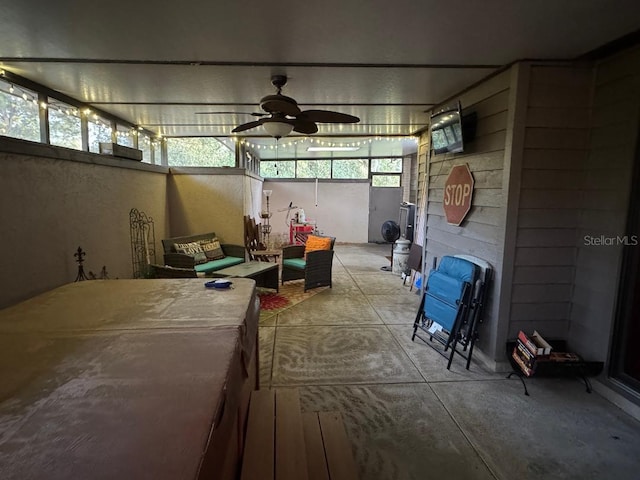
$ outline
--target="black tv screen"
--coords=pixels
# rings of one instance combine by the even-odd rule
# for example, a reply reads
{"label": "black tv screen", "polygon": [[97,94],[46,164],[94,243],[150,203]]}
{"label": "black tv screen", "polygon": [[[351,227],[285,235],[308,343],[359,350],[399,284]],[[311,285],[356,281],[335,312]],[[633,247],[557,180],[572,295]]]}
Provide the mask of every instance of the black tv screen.
{"label": "black tv screen", "polygon": [[432,148],[436,154],[449,152],[453,153],[460,152],[464,150],[462,119],[460,104],[458,103],[457,107],[441,111],[431,116],[431,140]]}

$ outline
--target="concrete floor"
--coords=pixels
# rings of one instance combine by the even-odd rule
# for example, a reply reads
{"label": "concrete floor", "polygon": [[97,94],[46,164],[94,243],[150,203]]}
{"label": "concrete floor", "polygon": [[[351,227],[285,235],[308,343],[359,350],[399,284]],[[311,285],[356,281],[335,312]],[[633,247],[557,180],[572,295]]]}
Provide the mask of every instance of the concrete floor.
{"label": "concrete floor", "polygon": [[467,372],[462,357],[456,357],[449,372],[444,358],[420,342],[411,342],[412,324],[420,299],[398,276],[380,270],[380,266],[387,265],[388,245],[337,245],[334,263],[333,287],[280,313],[275,321],[260,327],[262,388],[299,387],[304,411],[338,410],[342,412],[360,471],[360,480],[459,479],[595,479],[640,480],[640,423],[596,393],[587,394],[583,383],[577,379],[529,379],[527,383],[531,396],[525,396],[520,380],[484,370],[476,361]]}

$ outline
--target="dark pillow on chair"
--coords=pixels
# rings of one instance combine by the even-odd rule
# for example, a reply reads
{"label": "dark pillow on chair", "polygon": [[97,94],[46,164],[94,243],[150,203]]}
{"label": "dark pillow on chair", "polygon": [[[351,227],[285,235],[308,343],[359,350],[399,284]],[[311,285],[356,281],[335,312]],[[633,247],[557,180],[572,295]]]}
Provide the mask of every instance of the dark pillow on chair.
{"label": "dark pillow on chair", "polygon": [[181,253],[189,255],[193,257],[196,264],[202,264],[208,261],[207,257],[199,242],[190,242],[188,243],[175,243],[174,247],[177,253]]}
{"label": "dark pillow on chair", "polygon": [[215,236],[214,238],[200,241],[200,245],[206,256],[207,260],[212,260],[221,259],[225,257],[224,253],[221,247],[219,240]]}

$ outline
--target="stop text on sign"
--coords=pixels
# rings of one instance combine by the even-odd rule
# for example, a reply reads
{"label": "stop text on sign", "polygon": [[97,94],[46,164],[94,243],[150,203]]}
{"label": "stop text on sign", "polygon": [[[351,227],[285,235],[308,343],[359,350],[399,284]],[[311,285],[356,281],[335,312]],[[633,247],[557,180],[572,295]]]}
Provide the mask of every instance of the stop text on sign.
{"label": "stop text on sign", "polygon": [[453,166],[444,186],[443,201],[443,207],[446,219],[449,224],[460,225],[470,210],[472,200],[474,181],[467,164]]}
{"label": "stop text on sign", "polygon": [[462,206],[467,201],[470,196],[472,188],[470,184],[458,184],[454,185],[447,185],[445,189],[444,197],[444,201],[445,205],[449,205]]}

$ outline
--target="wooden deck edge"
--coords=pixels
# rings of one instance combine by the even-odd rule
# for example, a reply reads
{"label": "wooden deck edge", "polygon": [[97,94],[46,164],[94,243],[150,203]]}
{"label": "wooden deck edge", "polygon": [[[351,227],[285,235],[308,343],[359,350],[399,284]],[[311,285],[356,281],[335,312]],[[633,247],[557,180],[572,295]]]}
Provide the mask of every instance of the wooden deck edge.
{"label": "wooden deck edge", "polygon": [[241,475],[240,480],[358,480],[358,472],[353,453],[352,445],[348,438],[341,414],[335,411],[301,413],[298,389],[278,389],[253,391],[251,397]]}

